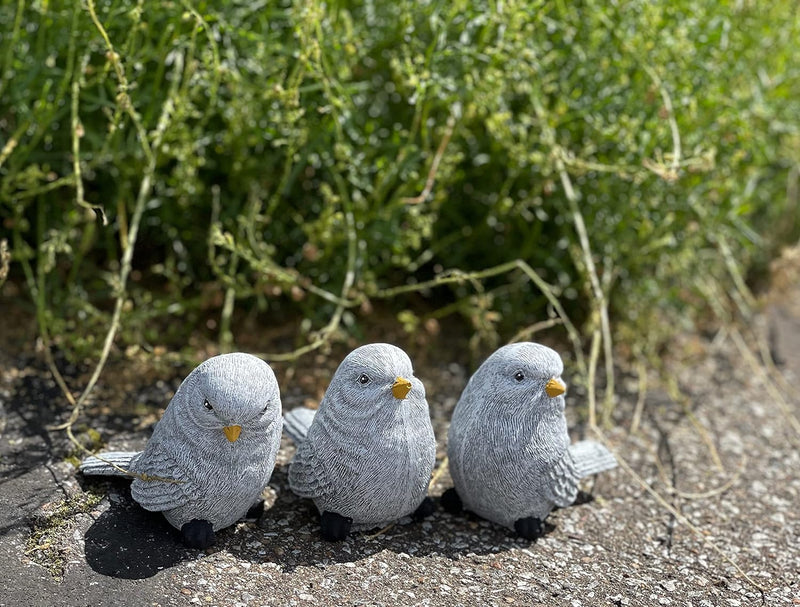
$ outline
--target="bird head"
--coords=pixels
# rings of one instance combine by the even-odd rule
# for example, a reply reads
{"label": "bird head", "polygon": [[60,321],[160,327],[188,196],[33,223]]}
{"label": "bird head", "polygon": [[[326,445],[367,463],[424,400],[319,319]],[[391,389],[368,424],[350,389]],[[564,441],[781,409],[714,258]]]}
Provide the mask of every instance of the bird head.
{"label": "bird head", "polygon": [[411,361],[403,350],[391,344],[377,343],[362,346],[352,351],[342,362],[335,372],[319,410],[343,419],[355,419],[367,417],[386,418],[393,418],[410,407],[427,407],[424,386],[414,375]]}
{"label": "bird head", "polygon": [[476,372],[465,391],[469,391],[472,396],[486,406],[491,403],[505,411],[535,416],[540,413],[554,412],[561,413],[564,409],[564,396],[566,385],[561,378],[563,371],[563,364],[559,355],[553,350],[543,345],[530,342],[520,342],[501,347],[490,356]]}
{"label": "bird head", "polygon": [[262,441],[268,428],[281,419],[281,407],[280,394],[276,378],[270,366],[262,360],[252,355],[241,353],[233,353],[212,357],[201,364],[184,380],[170,406],[175,408],[175,421],[190,439],[220,447]]}

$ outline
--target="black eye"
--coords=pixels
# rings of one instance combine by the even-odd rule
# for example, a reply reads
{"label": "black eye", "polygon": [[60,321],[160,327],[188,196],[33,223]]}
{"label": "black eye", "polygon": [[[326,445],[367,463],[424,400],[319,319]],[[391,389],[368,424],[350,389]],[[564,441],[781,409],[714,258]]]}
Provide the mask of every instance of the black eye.
{"label": "black eye", "polygon": [[522,371],[517,371],[514,376],[514,378],[517,382],[521,382],[525,377]]}
{"label": "black eye", "polygon": [[360,384],[365,385],[369,383],[370,381],[370,377],[365,374],[361,374],[358,379],[358,380]]}
{"label": "black eye", "polygon": [[205,399],[204,402],[203,406],[208,410],[210,411],[213,410],[213,406],[211,405],[207,399]]}

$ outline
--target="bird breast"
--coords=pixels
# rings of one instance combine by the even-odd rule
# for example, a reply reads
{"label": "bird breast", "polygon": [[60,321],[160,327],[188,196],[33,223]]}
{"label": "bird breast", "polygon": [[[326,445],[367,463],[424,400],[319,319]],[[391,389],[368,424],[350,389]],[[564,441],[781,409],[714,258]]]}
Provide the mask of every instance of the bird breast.
{"label": "bird breast", "polygon": [[399,410],[390,420],[380,416],[368,418],[358,425],[324,424],[324,435],[315,436],[319,453],[327,454],[329,470],[337,479],[336,490],[325,498],[325,507],[352,517],[356,522],[377,524],[399,518],[413,511],[423,498],[435,457],[435,442],[429,420]]}

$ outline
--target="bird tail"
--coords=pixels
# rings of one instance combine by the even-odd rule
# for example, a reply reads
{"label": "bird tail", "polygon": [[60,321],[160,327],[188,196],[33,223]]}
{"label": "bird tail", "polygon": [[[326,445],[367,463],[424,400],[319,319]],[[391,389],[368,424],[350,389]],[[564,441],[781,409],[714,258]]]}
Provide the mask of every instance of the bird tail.
{"label": "bird tail", "polygon": [[305,407],[298,407],[284,414],[284,424],[283,428],[287,435],[298,445],[303,443],[316,414],[316,410]]}
{"label": "bird tail", "polygon": [[584,440],[573,444],[568,448],[581,478],[599,473],[617,467],[618,463],[613,454],[603,445],[594,441]]}
{"label": "bird tail", "polygon": [[121,469],[129,470],[135,457],[141,452],[105,452],[97,455],[86,458],[80,465],[79,470],[85,475],[122,476],[127,476]]}

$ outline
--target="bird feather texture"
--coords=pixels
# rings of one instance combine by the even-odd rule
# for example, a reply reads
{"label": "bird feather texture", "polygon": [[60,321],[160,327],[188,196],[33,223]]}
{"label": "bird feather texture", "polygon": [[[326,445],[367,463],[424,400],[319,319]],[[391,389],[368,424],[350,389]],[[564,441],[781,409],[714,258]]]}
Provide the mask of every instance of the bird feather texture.
{"label": "bird feather texture", "polygon": [[[206,520],[216,531],[237,522],[257,502],[272,473],[279,445],[282,426],[280,393],[274,373],[267,363],[249,354],[233,353],[214,357],[200,364],[181,384],[141,453],[111,452],[88,458],[80,466],[84,474],[121,474],[99,458],[117,463],[134,475],[130,492],[134,500],[147,510],[163,512],[166,519],[178,529],[193,520]],[[224,429],[231,426],[241,426],[241,432],[235,442],[227,438]]]}
{"label": "bird feather texture", "polygon": [[[295,428],[297,419],[312,420],[289,468],[289,483],[295,494],[313,499],[320,512],[328,511],[353,519],[353,529],[381,526],[413,513],[427,495],[427,487],[435,460],[435,441],[423,384],[414,375],[410,359],[401,349],[389,344],[370,344],[356,349],[347,356],[336,371],[315,415],[305,412],[297,414],[290,412],[286,425]],[[411,389],[403,400],[394,396],[391,388],[399,376],[411,382]]]}
{"label": "bird feather texture", "polygon": [[[571,448],[564,411],[564,396],[548,396],[545,385],[553,379],[562,386],[563,363],[555,351],[539,344],[524,342],[502,347],[489,357],[471,377],[455,408],[448,434],[449,469],[457,492],[465,508],[487,519],[511,528],[517,520],[532,517],[543,521],[554,507],[566,507],[576,499],[580,477],[608,468],[614,458],[601,446]],[[611,458],[600,458],[604,450]]]}

